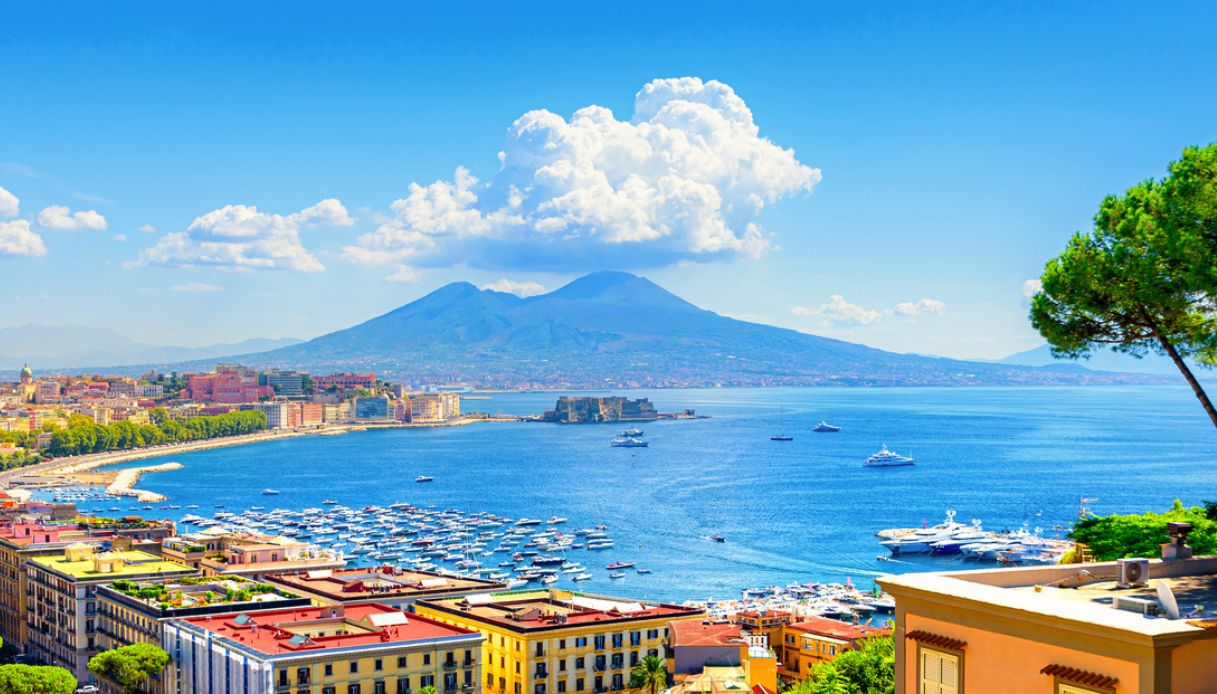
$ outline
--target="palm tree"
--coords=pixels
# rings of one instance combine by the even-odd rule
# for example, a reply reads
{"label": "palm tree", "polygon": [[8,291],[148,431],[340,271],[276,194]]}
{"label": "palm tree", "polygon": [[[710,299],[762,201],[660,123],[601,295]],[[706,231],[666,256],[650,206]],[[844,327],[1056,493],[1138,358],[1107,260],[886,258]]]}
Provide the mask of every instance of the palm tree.
{"label": "palm tree", "polygon": [[649,694],[657,694],[662,688],[666,688],[668,681],[668,674],[665,661],[657,656],[649,655],[643,658],[641,662],[633,667],[630,674],[630,686],[635,689],[645,690]]}
{"label": "palm tree", "polygon": [[436,688],[431,685],[426,685],[419,690],[421,694],[436,694]]}

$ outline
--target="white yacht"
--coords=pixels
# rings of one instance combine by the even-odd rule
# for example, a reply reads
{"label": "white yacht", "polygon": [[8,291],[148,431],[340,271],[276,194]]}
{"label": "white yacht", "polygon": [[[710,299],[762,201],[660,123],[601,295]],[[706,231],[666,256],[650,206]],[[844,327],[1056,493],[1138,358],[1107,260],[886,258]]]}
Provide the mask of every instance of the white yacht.
{"label": "white yacht", "polygon": [[865,460],[862,466],[873,467],[883,467],[906,466],[915,464],[915,458],[898,454],[883,445],[882,449]]}

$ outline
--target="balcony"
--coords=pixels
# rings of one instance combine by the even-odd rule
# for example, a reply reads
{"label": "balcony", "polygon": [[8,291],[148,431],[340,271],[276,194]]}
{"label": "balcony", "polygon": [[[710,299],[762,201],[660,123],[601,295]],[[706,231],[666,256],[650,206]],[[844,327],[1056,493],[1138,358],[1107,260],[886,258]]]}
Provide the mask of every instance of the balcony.
{"label": "balcony", "polygon": [[472,667],[476,664],[477,660],[473,658],[468,658],[462,661],[462,666],[467,668]]}
{"label": "balcony", "polygon": [[445,670],[452,670],[456,668],[458,664],[454,659],[453,661],[444,661],[442,664],[442,668]]}

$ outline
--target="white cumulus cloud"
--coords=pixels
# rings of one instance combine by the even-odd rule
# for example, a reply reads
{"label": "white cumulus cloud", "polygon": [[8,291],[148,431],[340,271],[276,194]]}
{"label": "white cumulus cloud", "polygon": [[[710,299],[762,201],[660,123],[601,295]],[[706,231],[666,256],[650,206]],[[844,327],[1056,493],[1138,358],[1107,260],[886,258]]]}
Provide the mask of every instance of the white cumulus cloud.
{"label": "white cumulus cloud", "polygon": [[482,285],[481,289],[499,292],[515,294],[521,297],[526,297],[545,293],[545,287],[538,283],[530,281],[522,281],[518,282],[506,278],[502,278],[497,281]]}
{"label": "white cumulus cloud", "polygon": [[93,210],[72,212],[70,208],[60,205],[53,205],[45,208],[38,213],[37,222],[39,226],[49,229],[64,231],[95,230],[102,231],[108,227],[107,222],[104,216]]}
{"label": "white cumulus cloud", "polygon": [[156,228],[150,224],[144,224],[136,228],[136,231],[148,234],[152,234],[156,232]]}
{"label": "white cumulus cloud", "polygon": [[913,302],[901,302],[890,308],[881,310],[871,309],[849,302],[841,294],[833,294],[827,302],[818,306],[794,306],[790,310],[793,315],[801,317],[812,317],[819,318],[822,325],[826,327],[839,326],[870,326],[881,322],[886,318],[894,316],[903,316],[910,317],[925,314],[945,315],[946,307],[944,302],[932,299],[923,299]]}
{"label": "white cumulus cloud", "polygon": [[892,310],[895,314],[906,316],[914,316],[926,313],[930,313],[941,315],[945,314],[945,303],[939,300],[927,299],[922,299],[915,302],[902,302],[897,304]]}
{"label": "white cumulus cloud", "polygon": [[1037,278],[1024,280],[1020,290],[1022,297],[1029,300],[1036,294],[1042,291],[1042,281]]}
{"label": "white cumulus cloud", "polygon": [[609,109],[592,105],[576,111],[569,120],[544,109],[523,114],[509,127],[497,174],[485,184],[461,166],[452,179],[411,185],[407,196],[391,204],[392,218],[345,249],[346,258],[360,263],[428,267],[463,263],[475,268],[577,271],[608,266],[655,267],[686,261],[709,261],[761,256],[772,241],[756,222],[764,207],[786,197],[811,191],[820,179],[820,171],[800,163],[793,152],[762,137],[745,102],[725,83],[688,78],[654,80],[636,94],[632,119],[619,121]]}
{"label": "white cumulus cloud", "polygon": [[41,256],[46,255],[47,251],[44,241],[37,233],[32,230],[28,220],[19,219],[8,221],[0,221],[0,257],[11,256]]}
{"label": "white cumulus cloud", "polygon": [[213,284],[198,282],[175,285],[171,287],[171,291],[182,293],[211,293],[224,291],[224,288]]}
{"label": "white cumulus cloud", "polygon": [[254,206],[228,205],[197,217],[184,232],[169,233],[151,247],[144,250],[130,266],[150,265],[174,267],[211,267],[234,270],[292,270],[310,272],[321,271],[325,267],[301,244],[300,231],[305,228],[318,227],[352,226],[354,222],[341,202],[335,199],[327,199],[300,211],[286,215],[262,213]]}
{"label": "white cumulus cloud", "polygon": [[15,194],[0,186],[0,216],[16,216],[19,212],[19,200]]}

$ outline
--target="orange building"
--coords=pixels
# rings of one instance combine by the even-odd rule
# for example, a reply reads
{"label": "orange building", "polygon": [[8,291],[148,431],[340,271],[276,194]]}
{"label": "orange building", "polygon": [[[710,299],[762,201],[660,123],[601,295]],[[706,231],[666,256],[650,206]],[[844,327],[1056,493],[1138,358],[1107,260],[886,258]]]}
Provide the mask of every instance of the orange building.
{"label": "orange building", "polygon": [[831,618],[810,616],[784,626],[782,630],[782,640],[777,646],[781,664],[779,675],[787,682],[802,680],[809,676],[814,665],[835,659],[838,655],[857,647],[859,640],[890,634],[890,629],[850,624]]}
{"label": "orange building", "polygon": [[896,694],[1197,694],[1217,692],[1217,615],[1206,615],[1202,608],[1217,605],[1217,556],[1169,561],[1148,560],[887,576],[878,583],[896,599]]}

